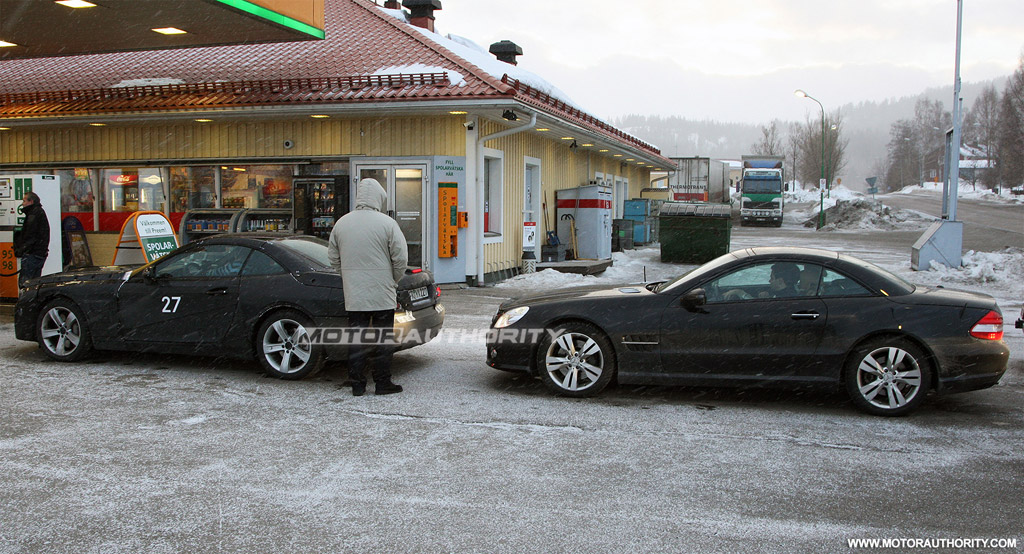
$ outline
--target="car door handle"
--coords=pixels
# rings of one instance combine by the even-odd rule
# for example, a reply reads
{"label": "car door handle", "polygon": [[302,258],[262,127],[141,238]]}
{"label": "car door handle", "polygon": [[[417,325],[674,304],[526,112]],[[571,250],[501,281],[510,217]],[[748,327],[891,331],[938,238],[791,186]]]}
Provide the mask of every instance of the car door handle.
{"label": "car door handle", "polygon": [[808,319],[813,320],[819,318],[820,314],[816,312],[801,312],[797,313],[791,314],[791,318],[795,320]]}
{"label": "car door handle", "polygon": [[218,295],[224,295],[228,293],[227,289],[222,287],[223,288],[218,288],[210,289],[206,291],[206,294],[211,296]]}

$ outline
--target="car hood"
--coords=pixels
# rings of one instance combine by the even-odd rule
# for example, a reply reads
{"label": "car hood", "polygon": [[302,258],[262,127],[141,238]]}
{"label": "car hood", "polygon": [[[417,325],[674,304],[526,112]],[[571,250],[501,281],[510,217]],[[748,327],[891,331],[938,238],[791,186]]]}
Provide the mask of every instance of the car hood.
{"label": "car hood", "polygon": [[138,268],[140,266],[106,266],[104,267],[93,267],[67,271],[43,276],[35,280],[35,285],[41,285],[62,284],[80,282],[113,280],[111,281],[123,280],[126,274]]}
{"label": "car hood", "polygon": [[576,287],[547,292],[533,294],[509,300],[502,304],[500,309],[505,310],[521,306],[534,306],[540,304],[568,301],[592,301],[611,298],[621,298],[625,296],[645,296],[654,294],[646,289],[643,284],[632,284],[615,286],[601,285],[596,285]]}

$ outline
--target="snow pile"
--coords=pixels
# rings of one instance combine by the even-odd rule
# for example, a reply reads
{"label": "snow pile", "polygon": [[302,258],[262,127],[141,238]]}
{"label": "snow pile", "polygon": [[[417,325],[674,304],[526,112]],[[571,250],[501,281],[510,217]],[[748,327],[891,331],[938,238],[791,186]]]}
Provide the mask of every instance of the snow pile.
{"label": "snow pile", "polygon": [[[857,192],[847,188],[845,186],[839,185],[826,192],[825,204],[826,208],[832,206],[838,201],[843,201],[860,199],[865,197],[864,193]],[[792,190],[785,193],[785,202],[806,203],[810,202],[817,203],[821,200],[821,193],[819,189],[816,188],[812,189],[806,189]]]}
{"label": "snow pile", "polygon": [[[914,211],[892,209],[876,201],[867,200],[862,197],[854,200],[834,201],[832,206],[825,209],[825,219],[826,225],[820,230],[831,231],[854,229],[872,229],[887,230],[924,228],[935,219]],[[818,216],[814,215],[803,222],[804,227],[816,227],[818,222]]]}
{"label": "snow pile", "polygon": [[[962,198],[1005,202],[1012,203],[1024,203],[1024,195],[1014,195],[1010,189],[1006,187],[1001,187],[998,193],[996,191],[987,189],[979,185],[973,185],[969,182],[961,179],[958,191],[958,198]],[[898,194],[907,195],[922,192],[937,192],[941,193],[943,190],[943,183],[939,182],[926,182],[926,183],[907,186],[890,194]]]}
{"label": "snow pile", "polygon": [[1024,249],[1011,247],[999,252],[983,252],[969,251],[962,256],[962,266],[958,268],[952,268],[935,262],[931,263],[928,271],[916,273],[916,280],[933,284],[944,283],[967,284],[979,284],[1000,283],[1018,287],[1018,294],[1024,295],[1024,289],[1020,289],[1021,278],[1024,274]]}
{"label": "snow pile", "polygon": [[553,269],[545,269],[532,274],[524,274],[496,283],[494,287],[520,290],[524,293],[539,290],[551,290],[563,288],[592,285],[603,285],[632,284],[667,280],[693,269],[697,265],[664,263],[660,261],[660,246],[649,246],[623,252],[613,252],[612,257],[613,265],[598,275],[583,275],[559,272]]}

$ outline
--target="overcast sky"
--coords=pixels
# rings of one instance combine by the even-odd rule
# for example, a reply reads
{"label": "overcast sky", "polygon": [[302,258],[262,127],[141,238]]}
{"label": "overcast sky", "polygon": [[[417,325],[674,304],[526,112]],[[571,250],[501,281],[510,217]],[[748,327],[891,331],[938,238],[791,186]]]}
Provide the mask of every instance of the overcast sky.
{"label": "overcast sky", "polygon": [[[512,1],[442,0],[443,9],[435,13],[437,31],[468,37],[485,48],[502,38],[514,41],[524,50],[519,66],[547,79],[593,115],[606,119],[632,113],[758,123],[777,118],[802,121],[806,113],[818,113],[817,103],[793,96],[794,89],[801,87],[831,110],[845,103],[913,95],[935,86],[953,87],[957,6],[956,0],[519,0]],[[1012,74],[1024,49],[1024,0],[964,0],[961,74],[964,82],[976,82]]]}

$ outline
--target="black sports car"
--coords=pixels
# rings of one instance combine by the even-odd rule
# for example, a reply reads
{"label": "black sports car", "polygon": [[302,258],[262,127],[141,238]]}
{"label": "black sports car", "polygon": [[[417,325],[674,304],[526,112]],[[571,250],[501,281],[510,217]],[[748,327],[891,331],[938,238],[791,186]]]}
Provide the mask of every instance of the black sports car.
{"label": "black sports car", "polygon": [[[229,356],[244,358],[256,357],[268,375],[295,380],[317,373],[326,358],[344,358],[348,351],[342,330],[348,325],[340,276],[329,265],[325,240],[306,236],[282,236],[263,233],[223,234],[195,241],[147,265],[133,268],[105,267],[51,275],[34,280],[20,295],[14,314],[17,339],[37,342],[47,355],[59,361],[77,361],[95,349]],[[438,301],[439,291],[428,272],[413,269],[400,280],[396,304],[395,329],[403,340],[397,348],[408,348],[429,341],[439,332],[444,320],[444,308]]]}
{"label": "black sports car", "polygon": [[505,301],[494,316],[487,346],[487,364],[498,369],[530,372],[559,394],[574,396],[594,395],[615,379],[626,384],[748,385],[844,385],[856,406],[875,415],[903,415],[918,406],[931,388],[944,392],[973,390],[995,385],[1006,369],[1009,352],[1003,340],[1003,318],[994,299],[986,295],[915,286],[870,263],[830,251],[795,248],[756,248],[728,253],[674,280],[637,286],[583,287]]}

